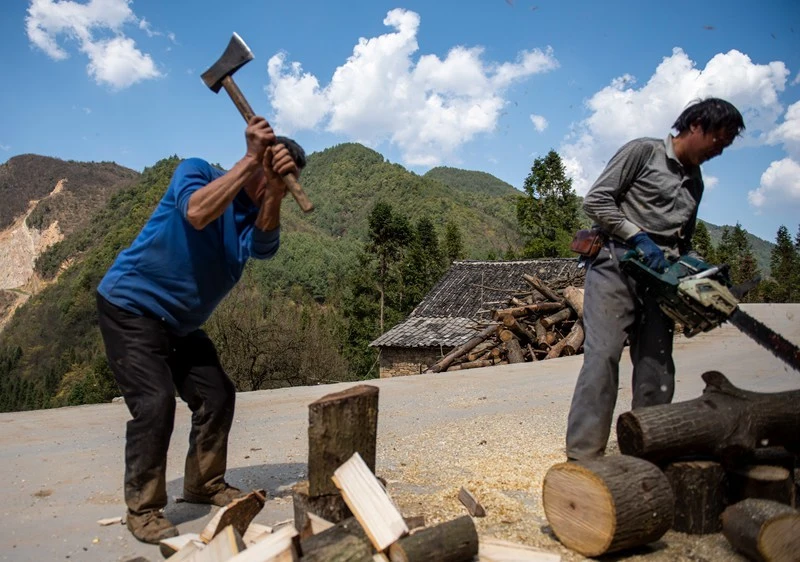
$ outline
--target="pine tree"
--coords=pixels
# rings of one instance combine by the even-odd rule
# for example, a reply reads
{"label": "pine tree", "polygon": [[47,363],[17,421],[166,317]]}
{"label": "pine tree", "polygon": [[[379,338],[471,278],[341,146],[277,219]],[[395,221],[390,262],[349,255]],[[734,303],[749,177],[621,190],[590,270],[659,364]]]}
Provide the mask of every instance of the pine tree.
{"label": "pine tree", "polygon": [[464,254],[462,236],[459,226],[453,221],[451,220],[447,222],[445,227],[444,248],[444,254],[449,263],[463,258]]}
{"label": "pine tree", "polygon": [[379,202],[374,207],[369,218],[369,243],[366,250],[375,255],[378,261],[377,281],[380,298],[380,311],[379,324],[380,334],[384,334],[387,298],[387,290],[397,277],[397,270],[403,252],[412,239],[412,231],[407,218],[403,215],[394,213],[392,207],[388,203]]}
{"label": "pine tree", "polygon": [[776,233],[776,246],[772,249],[770,260],[771,275],[775,283],[769,296],[770,302],[796,302],[798,296],[797,281],[797,272],[800,265],[797,251],[794,246],[788,230],[785,226],[781,225]]}
{"label": "pine tree", "polygon": [[419,303],[438,280],[444,272],[443,256],[439,246],[435,228],[431,220],[424,216],[418,221],[414,235],[403,264],[403,303],[400,311],[406,315]]}
{"label": "pine tree", "polygon": [[517,220],[526,243],[522,251],[524,257],[553,257],[561,255],[570,255],[569,244],[579,224],[579,200],[572,187],[572,180],[566,176],[564,165],[557,152],[552,150],[543,158],[537,158],[524,182],[525,195],[518,198],[517,207]]}
{"label": "pine tree", "polygon": [[716,263],[716,258],[713,244],[709,233],[705,223],[702,221],[697,221],[695,231],[692,240],[692,248],[708,263]]}

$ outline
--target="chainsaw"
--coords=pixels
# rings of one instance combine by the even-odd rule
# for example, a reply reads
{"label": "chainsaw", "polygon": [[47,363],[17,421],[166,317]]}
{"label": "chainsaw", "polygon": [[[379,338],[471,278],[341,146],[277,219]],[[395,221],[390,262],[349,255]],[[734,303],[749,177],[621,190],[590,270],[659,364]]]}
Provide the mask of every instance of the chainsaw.
{"label": "chainsaw", "polygon": [[623,255],[620,263],[622,270],[633,279],[646,295],[655,299],[664,313],[682,326],[684,335],[690,337],[702,332],[707,332],[728,321],[757,343],[765,348],[794,369],[800,371],[800,348],[787,340],[739,308],[739,299],[756,284],[758,280],[734,287],[728,275],[728,266],[711,265],[698,258],[682,256],[671,264],[662,274],[645,266],[636,250],[630,250]]}

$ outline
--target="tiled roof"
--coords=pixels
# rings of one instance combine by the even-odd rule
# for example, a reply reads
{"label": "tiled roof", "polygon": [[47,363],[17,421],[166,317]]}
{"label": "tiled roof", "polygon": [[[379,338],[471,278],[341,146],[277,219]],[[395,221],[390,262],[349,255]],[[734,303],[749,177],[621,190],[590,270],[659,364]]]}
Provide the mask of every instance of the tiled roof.
{"label": "tiled roof", "polygon": [[371,346],[402,347],[433,347],[437,346],[456,347],[466,342],[475,333],[472,329],[476,324],[474,320],[467,318],[437,317],[430,317],[410,316],[407,320],[395,326],[370,344]]}
{"label": "tiled roof", "polygon": [[422,347],[431,346],[456,346],[468,340],[477,321],[486,321],[489,312],[499,302],[505,303],[513,293],[527,292],[532,289],[523,279],[523,274],[535,275],[554,289],[560,289],[568,285],[583,286],[585,270],[578,268],[578,260],[571,258],[552,258],[546,259],[503,261],[456,261],[405,321],[391,329],[369,345],[374,346]]}

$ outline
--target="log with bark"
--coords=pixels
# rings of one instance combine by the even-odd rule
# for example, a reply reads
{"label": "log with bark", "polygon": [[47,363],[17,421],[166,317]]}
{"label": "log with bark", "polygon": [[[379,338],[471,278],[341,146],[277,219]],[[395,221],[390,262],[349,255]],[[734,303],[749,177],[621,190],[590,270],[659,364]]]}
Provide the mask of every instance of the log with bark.
{"label": "log with bark", "polygon": [[557,538],[567,547],[585,556],[590,557],[644,545],[658,540],[670,527],[673,521],[674,497],[667,477],[658,467],[647,461],[634,457],[619,455],[589,460],[568,462],[555,465],[548,470],[543,483],[543,503],[546,516]]}
{"label": "log with bark", "polygon": [[724,465],[733,466],[741,459],[750,456],[756,448],[769,445],[785,447],[791,451],[797,451],[800,447],[800,390],[771,393],[759,393],[736,388],[722,373],[710,371],[701,375],[707,385],[701,397],[688,401],[636,409],[621,415],[617,422],[617,436],[621,452],[659,463],[668,462],[682,457],[705,455],[722,460]]}
{"label": "log with bark", "polygon": [[450,364],[457,358],[467,353],[480,343],[485,340],[497,330],[497,325],[491,324],[469,340],[464,344],[430,367],[428,371],[436,373],[447,370]]}
{"label": "log with bark", "polygon": [[392,562],[471,562],[478,553],[478,535],[471,517],[466,515],[430,528],[426,528],[406,537],[400,539],[389,547],[389,557]]}
{"label": "log with bark", "polygon": [[542,295],[549,300],[555,302],[563,303],[562,297],[555,291],[548,286],[540,279],[536,276],[525,274],[523,274],[523,279],[527,282]]}
{"label": "log with bark", "polygon": [[752,465],[733,469],[729,471],[731,504],[748,498],[772,500],[794,507],[795,503],[795,485],[792,472],[781,466],[759,465]]}
{"label": "log with bark", "polygon": [[722,532],[732,546],[752,560],[776,562],[797,562],[800,557],[800,513],[790,507],[780,503],[758,499],[747,499],[727,508],[722,515]]}
{"label": "log with bark", "polygon": [[584,294],[583,290],[577,288],[572,286],[566,286],[563,291],[564,298],[569,306],[573,309],[579,318],[583,318],[583,310]]}
{"label": "log with bark", "polygon": [[671,485],[675,499],[675,514],[672,528],[677,531],[693,535],[715,533],[721,530],[720,516],[729,503],[727,489],[727,479],[725,469],[718,462],[697,460],[698,461],[678,461],[667,466],[664,472]]}

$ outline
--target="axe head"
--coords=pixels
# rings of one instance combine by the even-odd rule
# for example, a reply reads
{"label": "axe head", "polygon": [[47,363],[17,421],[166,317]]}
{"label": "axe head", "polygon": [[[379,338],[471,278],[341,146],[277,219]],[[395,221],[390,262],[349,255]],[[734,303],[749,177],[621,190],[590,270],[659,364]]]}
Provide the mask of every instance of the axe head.
{"label": "axe head", "polygon": [[205,84],[213,91],[217,94],[222,86],[222,81],[225,77],[233,74],[242,66],[254,58],[252,53],[247,45],[237,33],[234,33],[224,53],[207,71],[202,74],[202,78]]}

